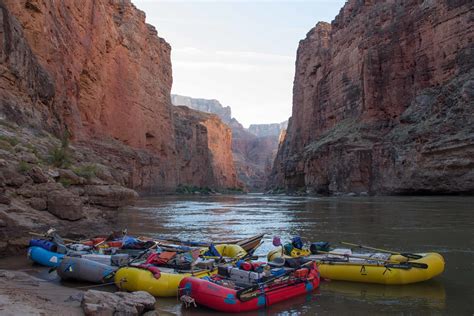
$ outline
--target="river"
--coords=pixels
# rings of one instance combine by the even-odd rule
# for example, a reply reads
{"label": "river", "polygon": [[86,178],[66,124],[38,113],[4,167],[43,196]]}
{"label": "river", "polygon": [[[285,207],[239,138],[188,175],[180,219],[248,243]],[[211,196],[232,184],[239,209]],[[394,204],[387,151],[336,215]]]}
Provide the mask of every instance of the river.
{"label": "river", "polygon": [[[201,240],[245,237],[264,232],[268,234],[263,245],[255,253],[263,257],[272,247],[271,240],[274,235],[281,236],[284,241],[297,234],[310,241],[330,241],[333,245],[343,240],[387,249],[414,252],[440,252],[446,260],[446,270],[442,275],[428,282],[402,286],[389,286],[333,281],[322,283],[319,289],[312,294],[273,306],[265,312],[260,312],[253,315],[271,315],[378,314],[382,313],[399,314],[433,314],[472,315],[474,311],[472,300],[474,296],[474,240],[473,236],[474,218],[474,197],[331,197],[327,198],[274,196],[250,194],[231,196],[222,195],[212,196],[166,196],[142,198],[136,205],[119,211],[118,222],[120,227],[127,227],[131,234]],[[187,315],[215,315],[218,313],[202,308],[183,309],[175,299],[159,298],[158,302],[160,310],[174,314]]]}

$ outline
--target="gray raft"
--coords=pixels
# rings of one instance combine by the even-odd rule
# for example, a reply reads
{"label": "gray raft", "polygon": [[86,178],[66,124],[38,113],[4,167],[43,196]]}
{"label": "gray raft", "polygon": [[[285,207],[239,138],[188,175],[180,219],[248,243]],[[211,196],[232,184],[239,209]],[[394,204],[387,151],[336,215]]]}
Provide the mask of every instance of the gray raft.
{"label": "gray raft", "polygon": [[61,263],[57,269],[57,274],[64,280],[71,279],[90,282],[97,283],[104,283],[110,281],[111,278],[113,278],[113,273],[119,268],[114,266],[108,265],[94,261],[79,257],[71,257],[67,256],[63,258]]}

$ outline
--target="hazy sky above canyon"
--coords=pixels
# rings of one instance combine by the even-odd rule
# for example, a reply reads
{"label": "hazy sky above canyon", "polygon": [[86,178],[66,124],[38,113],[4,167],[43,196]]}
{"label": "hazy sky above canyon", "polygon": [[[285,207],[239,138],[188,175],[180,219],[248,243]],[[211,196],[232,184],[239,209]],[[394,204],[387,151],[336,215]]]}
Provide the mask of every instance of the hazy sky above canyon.
{"label": "hazy sky above canyon", "polygon": [[294,67],[298,43],[318,21],[332,21],[346,0],[276,1],[228,1],[132,0],[137,7],[146,12],[148,22],[157,28],[159,36],[163,37],[172,45],[173,83],[173,93],[199,98],[217,99],[225,106],[231,106],[233,116],[246,126],[252,123],[269,123],[285,121],[291,114]]}

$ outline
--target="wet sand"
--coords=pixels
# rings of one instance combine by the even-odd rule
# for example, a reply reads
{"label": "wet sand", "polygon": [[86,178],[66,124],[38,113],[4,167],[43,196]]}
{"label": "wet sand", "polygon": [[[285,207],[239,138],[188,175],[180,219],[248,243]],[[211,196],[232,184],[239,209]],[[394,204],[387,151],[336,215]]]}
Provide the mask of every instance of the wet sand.
{"label": "wet sand", "polygon": [[55,279],[41,279],[22,271],[4,270],[0,270],[0,315],[63,315],[83,315],[82,309],[80,305],[82,297],[82,291],[58,285]]}

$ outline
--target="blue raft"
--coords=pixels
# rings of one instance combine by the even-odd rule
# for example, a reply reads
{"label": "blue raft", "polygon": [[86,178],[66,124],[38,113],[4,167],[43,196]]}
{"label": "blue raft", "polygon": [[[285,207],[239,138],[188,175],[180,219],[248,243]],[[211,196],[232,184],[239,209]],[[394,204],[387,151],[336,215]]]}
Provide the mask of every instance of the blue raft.
{"label": "blue raft", "polygon": [[41,265],[49,267],[58,267],[61,263],[65,255],[50,251],[38,246],[33,246],[28,248],[28,253],[27,255],[29,259]]}

